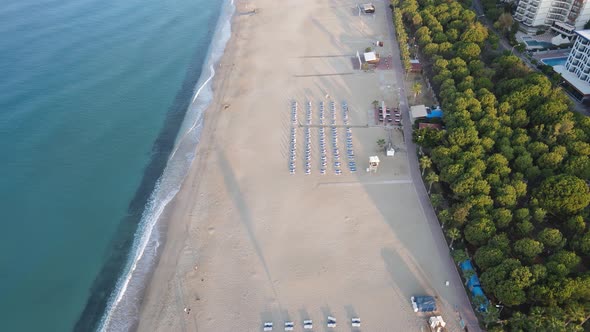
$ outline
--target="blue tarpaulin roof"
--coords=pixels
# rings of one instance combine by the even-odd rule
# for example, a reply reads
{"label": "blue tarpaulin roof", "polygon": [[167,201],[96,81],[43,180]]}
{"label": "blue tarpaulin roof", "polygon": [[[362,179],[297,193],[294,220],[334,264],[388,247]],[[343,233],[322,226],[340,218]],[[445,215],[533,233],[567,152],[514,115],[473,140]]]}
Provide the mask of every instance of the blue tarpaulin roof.
{"label": "blue tarpaulin roof", "polygon": [[413,304],[416,312],[432,312],[437,310],[435,298],[431,296],[414,296],[412,299]]}
{"label": "blue tarpaulin roof", "polygon": [[[483,297],[484,299],[483,303],[479,306],[478,311],[487,311],[488,302],[489,302],[482,289],[478,277],[475,273],[469,278],[466,285],[472,293],[472,297]],[[459,266],[463,272],[468,271],[474,271],[473,267],[469,259],[459,264]]]}
{"label": "blue tarpaulin roof", "polygon": [[443,114],[443,113],[442,109],[438,108],[437,109],[433,109],[427,114],[427,118],[442,118]]}

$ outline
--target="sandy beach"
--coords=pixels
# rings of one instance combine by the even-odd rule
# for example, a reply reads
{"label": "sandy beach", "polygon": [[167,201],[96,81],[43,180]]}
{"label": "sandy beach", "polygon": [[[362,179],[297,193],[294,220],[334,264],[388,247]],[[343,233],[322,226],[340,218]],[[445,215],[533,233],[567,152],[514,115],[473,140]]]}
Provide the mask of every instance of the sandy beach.
{"label": "sandy beach", "polygon": [[[138,331],[261,331],[263,322],[271,320],[279,331],[285,321],[295,321],[295,331],[303,331],[302,319],[313,319],[316,331],[328,330],[325,318],[330,315],[338,319],[338,330],[350,330],[350,318],[361,317],[363,331],[426,331],[425,319],[412,312],[409,298],[413,295],[436,295],[449,331],[460,331],[459,314],[472,325],[473,319],[464,289],[452,264],[441,231],[428,222],[411,177],[407,147],[401,132],[376,125],[372,101],[383,100],[389,105],[398,105],[398,83],[392,70],[385,68],[366,72],[355,68],[356,54],[381,39],[386,44],[376,49],[384,59],[393,54],[387,15],[387,1],[377,1],[375,15],[359,15],[356,2],[336,0],[237,1],[230,42],[218,67],[215,82],[215,99],[206,114],[205,127],[195,160],[180,192],[167,208],[161,223],[167,227],[166,242],[141,308]],[[320,101],[326,106],[326,118],[331,117],[329,105],[334,101],[336,124],[343,125],[342,101],[348,105],[357,172],[351,172],[346,158],[345,127],[337,127],[342,174],[335,174],[330,127],[326,128],[327,156],[326,174],[320,174],[319,127],[311,127],[311,175],[305,175],[304,156],[305,128],[291,123],[291,103],[297,101],[299,123],[305,123],[307,101],[312,105],[311,124],[318,125]],[[297,142],[295,175],[289,173],[290,131],[295,127]],[[395,157],[387,157],[377,149],[377,139],[389,137],[396,148]],[[367,173],[368,159],[377,154],[382,161],[376,173]]]}

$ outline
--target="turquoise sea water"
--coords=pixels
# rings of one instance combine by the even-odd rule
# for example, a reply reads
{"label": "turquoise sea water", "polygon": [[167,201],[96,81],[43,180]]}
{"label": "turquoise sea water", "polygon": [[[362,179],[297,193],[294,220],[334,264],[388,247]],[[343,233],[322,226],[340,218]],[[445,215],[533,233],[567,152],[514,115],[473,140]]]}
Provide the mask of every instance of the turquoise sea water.
{"label": "turquoise sea water", "polygon": [[[191,127],[206,101],[199,102],[189,108],[190,121],[181,126],[202,70],[222,7],[222,1],[190,0],[6,0],[0,8],[0,148],[0,221],[0,331],[51,331],[88,330],[97,328],[119,277],[129,266],[127,259],[132,251],[133,237],[141,235],[146,204],[153,209],[158,207],[158,196],[153,194],[157,179],[162,175],[178,132]],[[182,179],[182,175],[170,176],[163,188],[172,191]],[[183,149],[190,152],[198,140],[194,129],[190,141]],[[190,162],[192,156],[187,151],[183,159]],[[168,163],[168,171],[177,170]],[[128,309],[119,305],[119,313]]]}

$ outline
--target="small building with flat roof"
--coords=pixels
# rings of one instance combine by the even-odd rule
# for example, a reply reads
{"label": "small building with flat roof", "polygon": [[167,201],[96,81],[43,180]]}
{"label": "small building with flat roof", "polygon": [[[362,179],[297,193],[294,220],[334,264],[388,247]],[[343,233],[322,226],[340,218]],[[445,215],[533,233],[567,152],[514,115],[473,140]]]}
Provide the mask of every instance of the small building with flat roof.
{"label": "small building with flat roof", "polygon": [[410,113],[412,120],[412,124],[416,119],[423,118],[424,118],[428,116],[428,111],[426,106],[424,105],[415,105],[410,107]]}
{"label": "small building with flat roof", "polygon": [[410,62],[410,71],[413,72],[419,73],[422,72],[422,66],[418,59],[411,59]]}
{"label": "small building with flat roof", "polygon": [[442,129],[442,125],[439,123],[431,123],[421,122],[418,124],[418,128],[421,129],[428,128],[436,130],[440,130]]}
{"label": "small building with flat roof", "polygon": [[374,52],[365,52],[364,55],[365,62],[369,63],[370,64],[377,64],[379,63],[379,59],[378,55]]}

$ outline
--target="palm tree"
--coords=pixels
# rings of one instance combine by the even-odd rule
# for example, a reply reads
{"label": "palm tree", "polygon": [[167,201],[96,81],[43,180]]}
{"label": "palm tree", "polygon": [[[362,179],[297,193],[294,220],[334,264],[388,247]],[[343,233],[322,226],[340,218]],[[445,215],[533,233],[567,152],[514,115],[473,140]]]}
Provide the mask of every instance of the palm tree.
{"label": "palm tree", "polygon": [[422,86],[419,82],[415,82],[412,87],[412,90],[414,94],[414,102],[416,102],[417,96],[421,93],[422,87]]}
{"label": "palm tree", "polygon": [[385,147],[386,142],[385,139],[382,138],[377,140],[377,144],[380,151],[381,150]]}
{"label": "palm tree", "polygon": [[422,168],[422,176],[424,176],[424,173],[426,169],[432,166],[432,160],[427,156],[421,156],[419,160],[420,167]]}
{"label": "palm tree", "polygon": [[440,194],[434,194],[429,198],[431,199],[431,203],[435,211],[443,204],[444,200],[443,196]]}
{"label": "palm tree", "polygon": [[429,183],[428,194],[430,194],[431,188],[433,183],[439,181],[439,175],[434,172],[429,172],[426,176],[425,180]]}
{"label": "palm tree", "polygon": [[450,246],[448,246],[452,249],[454,241],[460,238],[461,234],[459,229],[453,227],[453,228],[448,229],[446,233],[447,235],[451,240]]}

